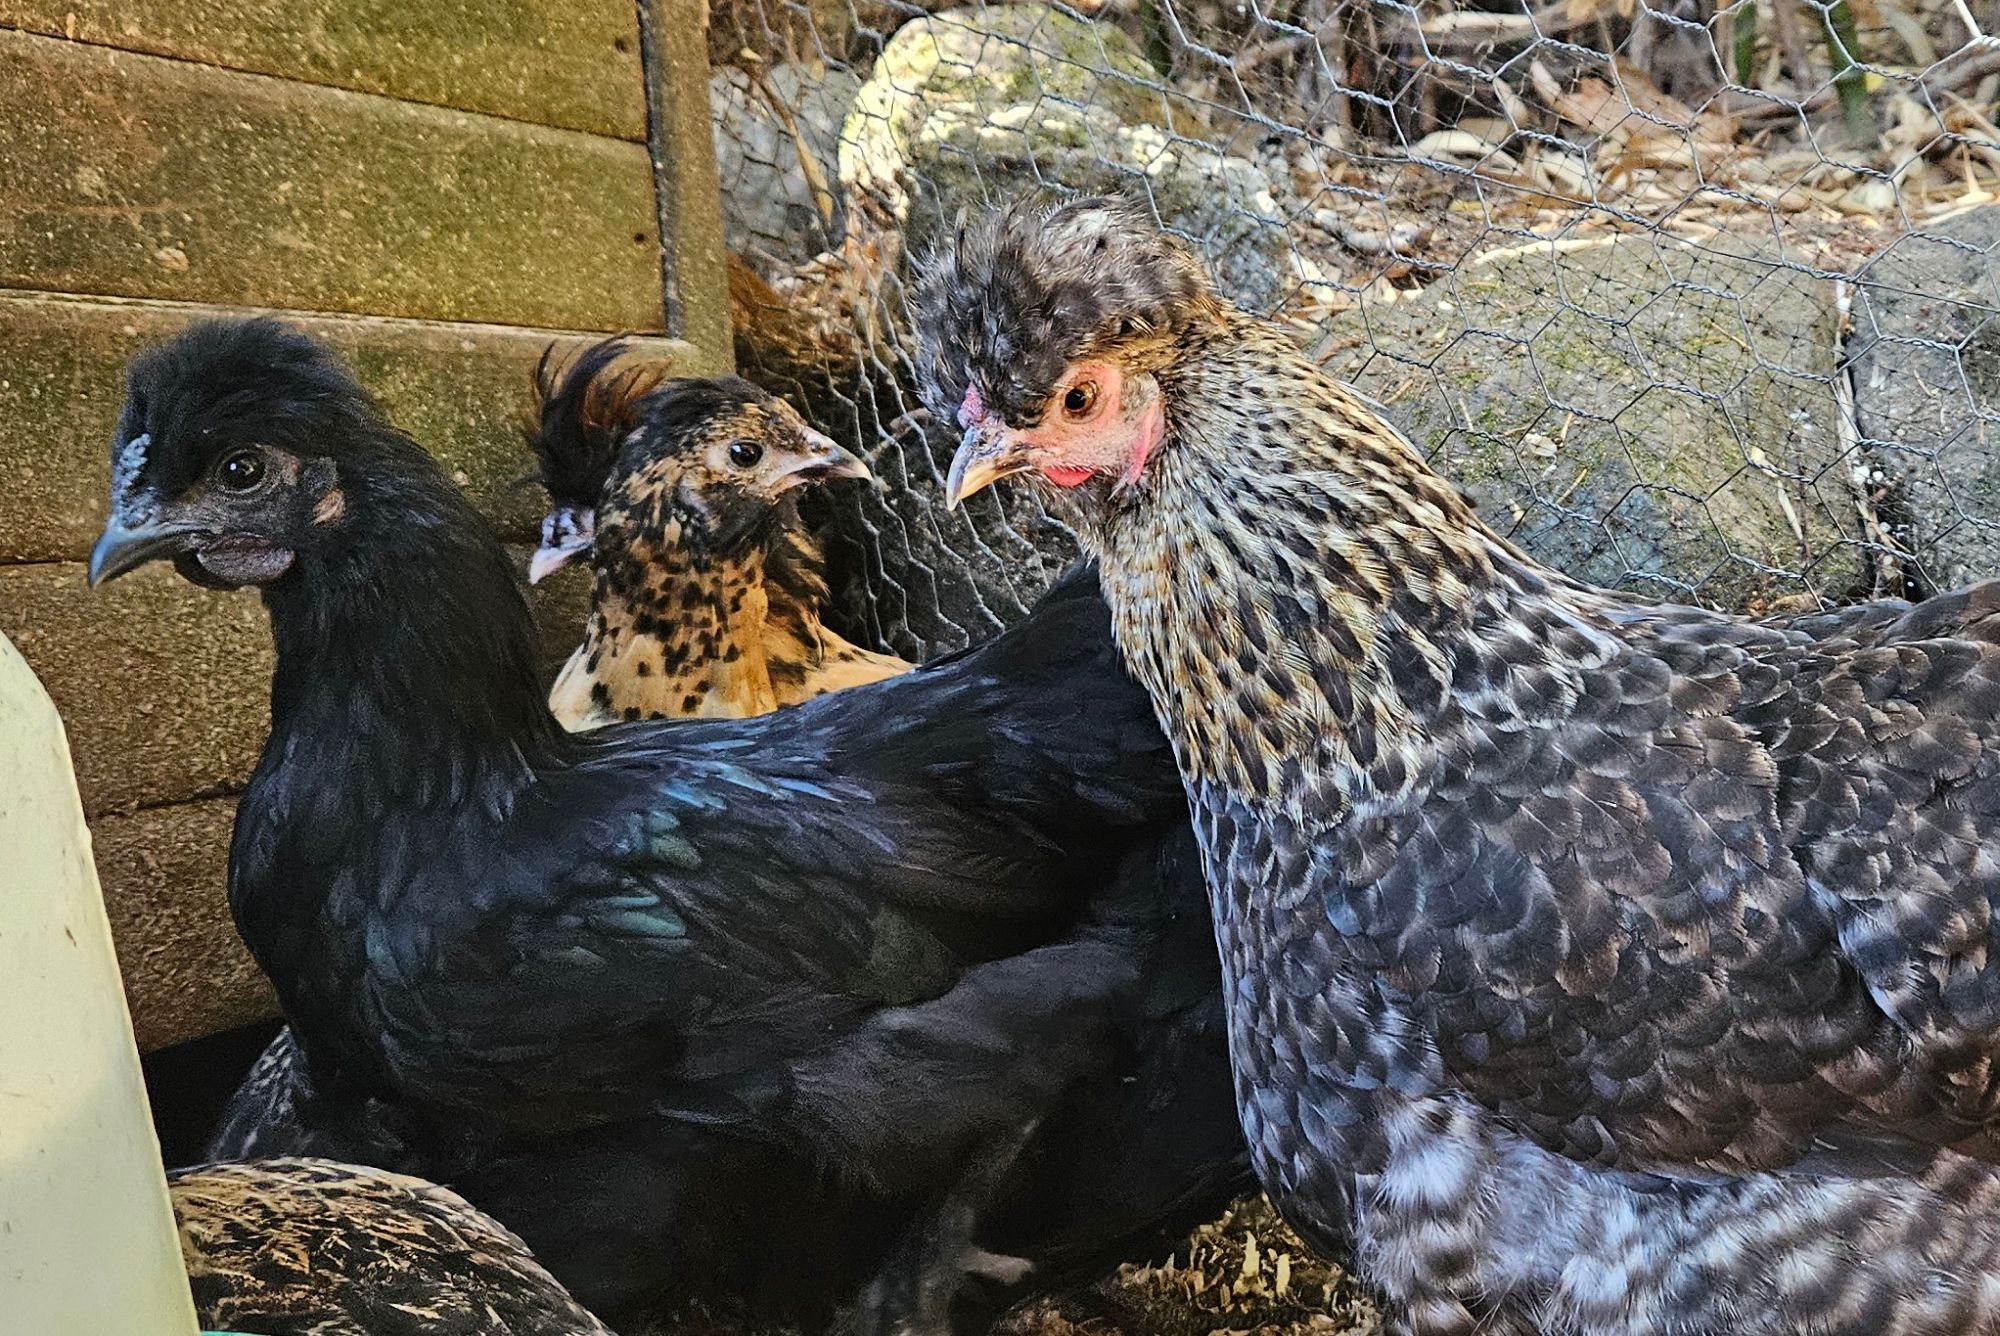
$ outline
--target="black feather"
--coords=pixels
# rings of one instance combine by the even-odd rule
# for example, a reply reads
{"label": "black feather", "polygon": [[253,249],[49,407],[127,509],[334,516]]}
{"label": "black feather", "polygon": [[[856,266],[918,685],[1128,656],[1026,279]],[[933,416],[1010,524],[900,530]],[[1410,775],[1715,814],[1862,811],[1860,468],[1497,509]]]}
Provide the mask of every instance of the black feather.
{"label": "black feather", "polygon": [[[448,1180],[527,1239],[582,1300],[612,1316],[744,1286],[792,1316],[822,1315],[981,1166],[972,1151],[1011,1127],[1036,1129],[993,1183],[993,1203],[1070,1201],[1017,1231],[1030,1256],[1092,1257],[1215,1203],[1243,1180],[1240,1134],[1228,1113],[1219,995],[1180,785],[1146,698],[1121,670],[1091,573],[1075,573],[1013,631],[932,668],[751,720],[621,726],[573,736],[554,727],[535,680],[527,611],[499,542],[450,481],[307,339],[263,322],[198,329],[136,363],[121,447],[139,430],[152,433],[138,488],[166,507],[233,441],[272,440],[336,474],[346,502],[335,521],[304,519],[280,534],[298,560],[264,590],[278,649],[270,739],[239,806],[229,885],[239,929],[277,988],[292,1030],[233,1112],[218,1152],[312,1150]],[[751,1275],[781,1224],[837,1238],[822,1273]],[[1087,1145],[1103,1191],[1080,1200],[1036,1177],[1041,1165],[1072,1176]],[[293,510],[281,488],[262,501],[254,522],[281,530]]]}

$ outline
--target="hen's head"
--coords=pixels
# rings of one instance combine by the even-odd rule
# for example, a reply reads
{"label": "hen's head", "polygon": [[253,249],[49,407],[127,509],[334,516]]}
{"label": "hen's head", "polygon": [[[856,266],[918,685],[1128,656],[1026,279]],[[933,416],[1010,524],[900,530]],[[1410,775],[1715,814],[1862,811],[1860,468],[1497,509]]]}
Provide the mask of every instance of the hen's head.
{"label": "hen's head", "polygon": [[1219,305],[1200,262],[1133,203],[1101,196],[1062,203],[1034,197],[961,228],[924,266],[914,297],[921,381],[932,408],[966,430],[946,487],[950,504],[1009,474],[1033,470],[1058,487],[1126,487],[1137,481],[1165,432],[1160,374],[1176,358],[1178,341],[1190,326],[1213,316]]}
{"label": "hen's head", "polygon": [[153,560],[171,558],[185,577],[213,588],[274,584],[287,574],[302,553],[326,550],[348,540],[352,508],[345,489],[378,461],[411,448],[382,418],[372,401],[330,354],[312,339],[270,318],[200,323],[134,359],[127,372],[127,397],[112,443],[111,515],[90,557],[89,580],[97,585]]}
{"label": "hen's head", "polygon": [[740,377],[667,380],[637,403],[637,420],[619,445],[609,479],[597,503],[596,533],[617,546],[637,545],[651,554],[685,547],[721,557],[737,554],[790,519],[796,489],[838,479],[865,479],[871,476],[860,460],[806,424],[790,405]]}

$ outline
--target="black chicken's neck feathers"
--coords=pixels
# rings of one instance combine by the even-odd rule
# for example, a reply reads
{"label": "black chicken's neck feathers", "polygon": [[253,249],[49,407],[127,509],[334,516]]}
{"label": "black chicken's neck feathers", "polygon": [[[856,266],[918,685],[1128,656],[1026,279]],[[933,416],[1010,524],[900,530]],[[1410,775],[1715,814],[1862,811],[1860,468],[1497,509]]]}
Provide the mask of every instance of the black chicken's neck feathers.
{"label": "black chicken's neck feathers", "polygon": [[266,591],[278,660],[273,681],[271,751],[311,741],[338,781],[431,801],[495,782],[503,788],[524,778],[526,766],[551,755],[562,739],[541,695],[531,617],[505,551],[490,527],[420,446],[384,427],[340,462],[347,517],[342,541],[302,556],[294,572]]}

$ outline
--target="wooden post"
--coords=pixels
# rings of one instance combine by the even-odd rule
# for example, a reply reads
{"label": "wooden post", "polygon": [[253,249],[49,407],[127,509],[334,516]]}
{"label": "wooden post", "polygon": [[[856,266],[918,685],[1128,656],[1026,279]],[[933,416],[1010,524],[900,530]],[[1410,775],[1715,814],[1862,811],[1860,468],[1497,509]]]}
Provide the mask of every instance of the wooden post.
{"label": "wooden post", "polygon": [[648,133],[660,219],[665,333],[704,347],[729,346],[728,306],[718,179],[714,154],[706,36],[707,12],[704,0],[638,0],[648,111]]}

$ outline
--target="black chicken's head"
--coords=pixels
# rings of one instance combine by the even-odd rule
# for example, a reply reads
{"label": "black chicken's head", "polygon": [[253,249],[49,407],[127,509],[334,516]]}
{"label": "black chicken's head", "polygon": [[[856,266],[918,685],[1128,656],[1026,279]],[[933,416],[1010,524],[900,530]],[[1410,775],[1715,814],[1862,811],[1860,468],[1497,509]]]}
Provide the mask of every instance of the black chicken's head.
{"label": "black chicken's head", "polygon": [[946,487],[949,505],[1008,474],[1035,469],[1053,485],[1121,487],[1136,481],[1164,432],[1164,408],[1156,373],[1172,359],[1177,338],[1189,324],[1215,308],[1216,300],[1200,262],[1135,204],[1115,198],[1082,198],[1063,203],[1034,196],[959,229],[922,269],[912,304],[920,346],[919,376],[932,409],[966,430]]}
{"label": "black chicken's head", "polygon": [[127,398],[113,439],[110,518],[90,557],[89,580],[97,585],[155,559],[171,558],[185,577],[211,587],[270,585],[286,576],[300,553],[341,541],[350,506],[343,488],[344,466],[361,465],[387,429],[371,400],[327,351],[307,336],[267,317],[244,321],[199,323],[134,359],[127,372]]}
{"label": "black chicken's head", "polygon": [[635,402],[635,420],[619,442],[596,508],[594,531],[617,549],[612,559],[687,549],[727,557],[784,525],[796,489],[809,484],[871,477],[861,461],[807,424],[790,405],[740,377],[667,380]]}
{"label": "black chicken's head", "polygon": [[530,561],[529,580],[534,584],[589,551],[594,531],[595,509],[614,468],[621,442],[636,424],[641,400],[667,377],[662,363],[629,358],[630,344],[623,338],[609,338],[588,346],[567,361],[558,360],[556,343],[547,348],[536,369],[533,402],[521,425],[552,507],[542,523],[540,544]]}

